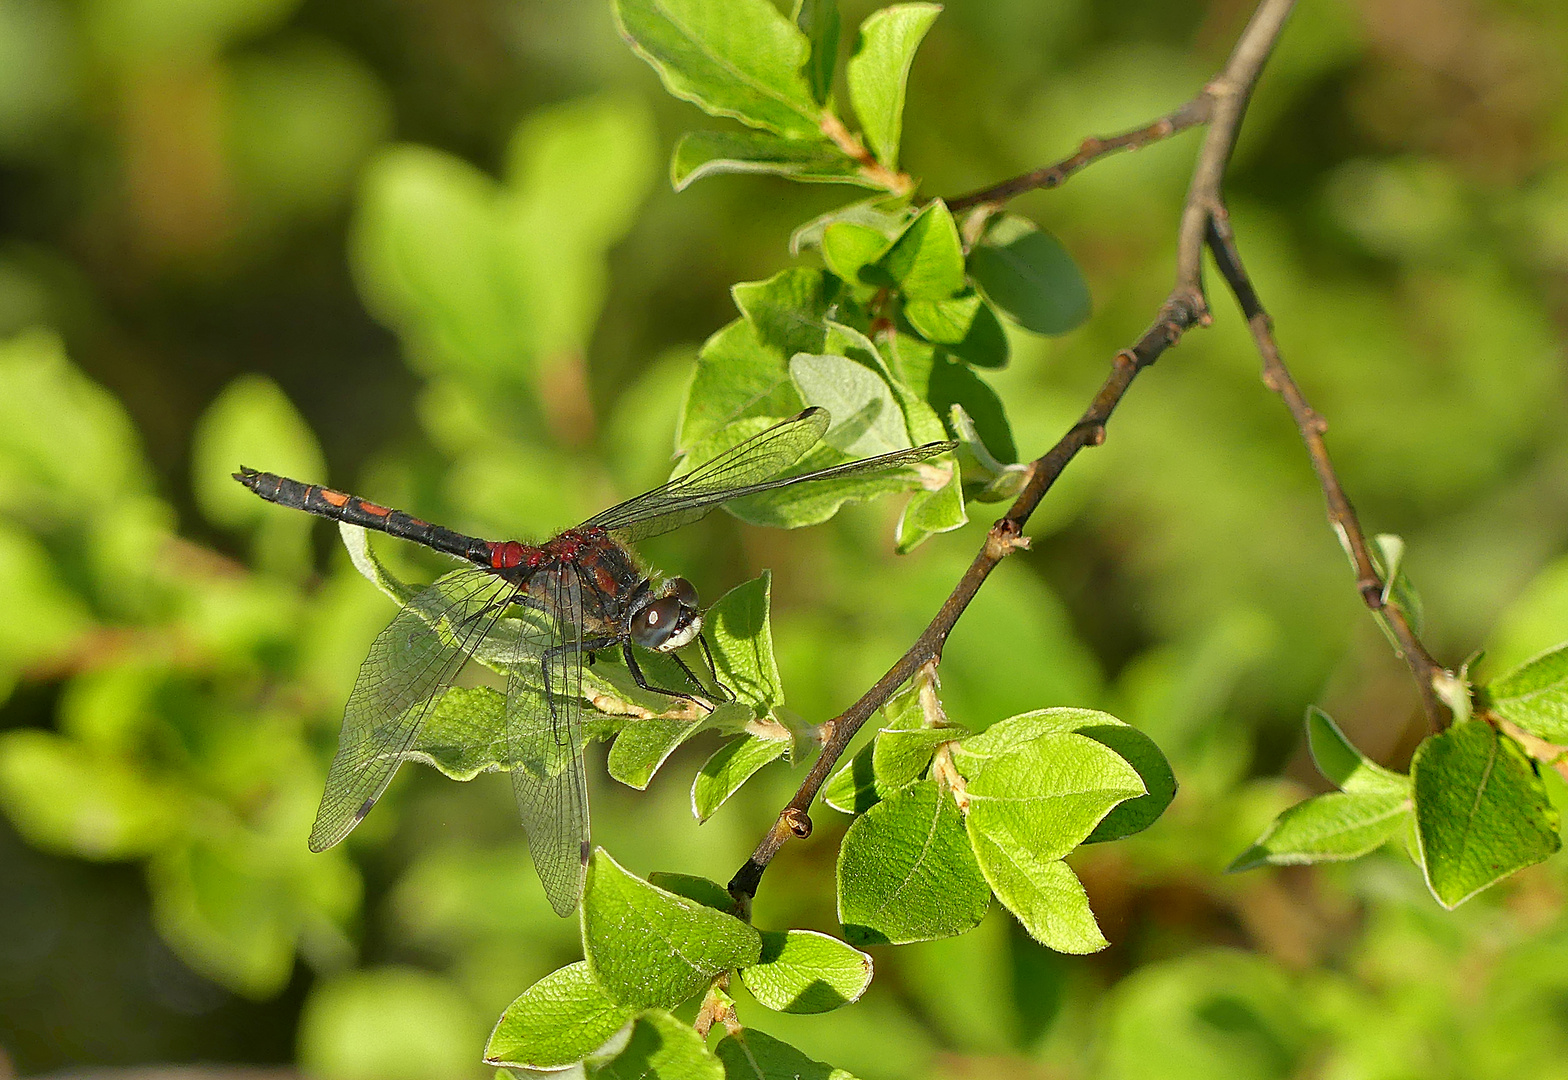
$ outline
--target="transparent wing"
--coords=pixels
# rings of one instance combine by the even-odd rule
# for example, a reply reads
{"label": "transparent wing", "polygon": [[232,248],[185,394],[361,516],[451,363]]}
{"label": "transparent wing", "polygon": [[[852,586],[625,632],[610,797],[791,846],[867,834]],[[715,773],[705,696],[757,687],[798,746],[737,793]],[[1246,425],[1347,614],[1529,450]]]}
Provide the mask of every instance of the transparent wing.
{"label": "transparent wing", "polygon": [[545,593],[547,608],[552,609],[554,629],[539,631],[534,641],[521,643],[519,659],[511,666],[508,677],[506,725],[514,791],[534,864],[552,908],[562,917],[572,914],[582,897],[589,846],[589,815],[581,732],[583,646],[581,585],[574,566],[543,571],[531,584],[531,591]]}
{"label": "transparent wing", "polygon": [[373,643],[361,668],[346,706],[338,748],[329,769],[325,790],[309,839],[310,850],[320,852],[337,844],[365,817],[386,788],[406,752],[411,748],[435,698],[446,688],[515,597],[516,587],[487,571],[473,568],[448,574],[414,596]]}
{"label": "transparent wing", "polygon": [[937,442],[858,460],[800,475],[770,479],[797,461],[818,442],[832,421],[827,411],[813,407],[762,432],[666,484],[599,513],[583,524],[615,531],[622,540],[631,542],[670,531],[699,519],[724,502],[801,483],[844,478],[895,468],[923,461],[956,448],[956,442]]}

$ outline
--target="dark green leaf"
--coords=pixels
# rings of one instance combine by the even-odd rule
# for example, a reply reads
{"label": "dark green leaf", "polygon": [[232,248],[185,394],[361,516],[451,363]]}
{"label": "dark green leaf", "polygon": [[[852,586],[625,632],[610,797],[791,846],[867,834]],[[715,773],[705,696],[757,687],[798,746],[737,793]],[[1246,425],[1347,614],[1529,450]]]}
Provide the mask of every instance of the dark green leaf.
{"label": "dark green leaf", "polygon": [[940,5],[928,3],[906,3],[892,5],[872,13],[861,25],[854,54],[848,63],[847,76],[851,101],[871,148],[879,160],[890,169],[897,167],[907,80],[916,50],[941,9]]}
{"label": "dark green leaf", "polygon": [[738,914],[738,904],[727,890],[716,882],[699,876],[668,872],[655,871],[649,874],[648,882],[657,887],[715,909],[733,915]]}
{"label": "dark green leaf", "polygon": [[869,986],[872,978],[872,958],[831,936],[808,930],[790,930],[786,932],[762,931],[762,956],[757,964],[741,969],[740,976],[748,991],[763,1005],[776,1011],[791,1013],[817,1013],[830,1011],[857,1000]]}
{"label": "dark green leaf", "polygon": [[415,743],[402,757],[432,766],[453,780],[466,781],[483,772],[512,767],[505,726],[506,700],[504,695],[490,687],[454,688],[448,690],[428,715]]}
{"label": "dark green leaf", "polygon": [[841,31],[841,20],[836,0],[797,0],[795,18],[797,24],[810,42],[811,50],[805,73],[816,101],[825,105],[831,97]]}
{"label": "dark green leaf", "polygon": [[708,1050],[704,1041],[690,1025],[659,1009],[650,1009],[639,1014],[625,1048],[609,1062],[594,1069],[591,1075],[609,1080],[725,1080],[725,1070],[719,1059]]}
{"label": "dark green leaf", "polygon": [[854,821],[843,839],[838,861],[838,908],[846,939],[855,944],[898,944],[958,935],[978,924],[989,905],[990,890],[976,862],[952,796],[927,779],[878,803]]}
{"label": "dark green leaf", "polygon": [[923,208],[881,258],[879,264],[910,300],[943,300],[951,298],[966,288],[964,255],[957,227],[945,204],[938,198]]}
{"label": "dark green leaf", "polygon": [[1002,903],[1036,941],[1059,952],[1082,955],[1100,950],[1109,945],[1098,927],[1081,882],[1063,860],[1044,859],[1006,837],[992,838],[970,822],[967,830],[982,873]]}
{"label": "dark green leaf", "polygon": [[1074,261],[1057,240],[1026,219],[1007,214],[998,216],[969,254],[968,272],[996,306],[1025,329],[1048,335],[1063,334],[1082,323],[1090,313],[1089,291]]}
{"label": "dark green leaf", "polygon": [[823,350],[827,317],[835,302],[835,282],[818,268],[790,267],[763,281],[737,283],[731,290],[735,304],[742,315],[755,329],[759,340],[766,346],[777,349],[786,357],[802,352],[819,352]]}
{"label": "dark green leaf", "polygon": [[673,187],[680,192],[700,178],[716,175],[745,173],[775,175],[803,182],[845,183],[874,188],[883,186],[865,176],[858,162],[847,156],[832,143],[784,138],[761,132],[736,131],[732,132],[702,131],[685,133],[677,144],[671,160],[670,174]]}
{"label": "dark green leaf", "polygon": [[1568,643],[1544,652],[1496,679],[1486,688],[1490,709],[1532,735],[1555,744],[1568,743]]}
{"label": "dark green leaf", "polygon": [[1408,792],[1337,792],[1312,797],[1283,811],[1256,842],[1226,868],[1232,873],[1265,865],[1283,865],[1352,860],[1376,849],[1407,826],[1412,803]]}
{"label": "dark green leaf", "polygon": [[699,821],[705,821],[737,790],[753,775],[764,766],[792,750],[793,741],[787,730],[780,726],[781,738],[766,737],[749,733],[725,742],[698,770],[692,789],[692,805],[694,814]]}
{"label": "dark green leaf", "polygon": [[1006,367],[1010,357],[1010,346],[1000,321],[990,303],[983,302],[977,310],[966,335],[957,342],[946,345],[943,351],[966,364],[978,367],[995,369]]}
{"label": "dark green leaf", "polygon": [[729,1035],[720,1042],[714,1053],[724,1064],[726,1080],[857,1080],[854,1076],[846,1071],[809,1058],[798,1050],[760,1031],[747,1028],[738,1033]]}
{"label": "dark green leaf", "polygon": [[1545,859],[1560,848],[1558,816],[1531,761],[1514,741],[1501,735],[1483,721],[1469,721],[1426,740],[1417,750],[1411,765],[1417,829],[1428,886],[1441,904],[1451,909],[1502,878]]}
{"label": "dark green leaf", "polygon": [[599,1050],[633,1019],[636,1010],[614,1003],[594,981],[584,960],[553,971],[525,991],[506,1008],[491,1034],[484,1051],[484,1061],[490,1065],[542,1070],[557,1069],[582,1061]]}
{"label": "dark green leaf", "polygon": [[603,849],[597,849],[591,862],[581,912],[585,956],[595,981],[620,1005],[674,1007],[702,990],[719,972],[756,963],[761,951],[760,937],[752,927],[727,914],[654,886],[625,871]]}
{"label": "dark green leaf", "polygon": [[811,47],[805,36],[767,0],[615,0],[614,12],[622,34],[657,71],[670,94],[696,104],[711,114],[734,117],[749,125],[794,138],[822,138],[819,123],[821,113],[803,73]]}

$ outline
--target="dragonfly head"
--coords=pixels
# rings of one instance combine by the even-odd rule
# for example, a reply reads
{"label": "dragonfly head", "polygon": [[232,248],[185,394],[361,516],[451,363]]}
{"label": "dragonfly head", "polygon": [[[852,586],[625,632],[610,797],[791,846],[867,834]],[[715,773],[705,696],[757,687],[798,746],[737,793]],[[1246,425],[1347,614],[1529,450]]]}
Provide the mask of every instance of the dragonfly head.
{"label": "dragonfly head", "polygon": [[702,624],[698,595],[694,586],[684,578],[670,578],[631,612],[629,623],[630,637],[635,644],[656,652],[671,652],[691,642],[700,632]]}

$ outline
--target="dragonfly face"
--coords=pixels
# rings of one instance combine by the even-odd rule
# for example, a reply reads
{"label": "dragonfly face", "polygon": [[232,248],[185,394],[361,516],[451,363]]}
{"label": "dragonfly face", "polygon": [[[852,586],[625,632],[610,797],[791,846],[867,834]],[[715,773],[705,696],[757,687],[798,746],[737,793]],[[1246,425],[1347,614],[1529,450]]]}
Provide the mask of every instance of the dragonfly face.
{"label": "dragonfly face", "polygon": [[[557,913],[570,915],[582,895],[589,844],[587,790],[582,761],[583,668],[596,652],[617,648],[638,687],[668,697],[707,704],[690,693],[650,685],[643,677],[633,647],[669,655],[698,693],[709,693],[676,651],[688,644],[700,644],[712,672],[696,589],[682,577],[655,581],[639,568],[627,545],[692,523],[726,502],[798,484],[845,479],[916,465],[953,449],[955,443],[930,443],[799,475],[783,475],[820,441],[832,423],[825,409],[812,408],[779,422],[660,486],[606,510],[538,545],[470,537],[351,495],[244,467],[234,478],[266,500],[422,544],[470,563],[415,594],[373,644],[346,705],[340,740],[309,842],[317,852],[341,842],[378,800],[402,759],[416,747],[419,732],[435,703],[493,632],[512,652],[500,662],[507,672],[505,744],[516,798],[536,870]],[[503,614],[519,604],[543,615],[540,619],[503,621]]]}

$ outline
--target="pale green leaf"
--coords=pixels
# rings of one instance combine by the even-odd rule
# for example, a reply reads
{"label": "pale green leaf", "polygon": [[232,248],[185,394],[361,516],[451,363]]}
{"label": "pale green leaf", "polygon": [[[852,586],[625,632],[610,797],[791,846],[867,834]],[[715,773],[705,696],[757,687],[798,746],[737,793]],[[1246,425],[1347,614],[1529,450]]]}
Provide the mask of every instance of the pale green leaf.
{"label": "pale green leaf", "polygon": [[967,829],[981,870],[997,897],[1036,941],[1061,953],[1078,954],[1095,953],[1109,944],[1099,929],[1082,884],[1063,860],[1042,858],[1005,838],[997,839],[981,831],[971,822]]}
{"label": "pale green leaf", "polygon": [[1287,865],[1349,860],[1367,854],[1404,829],[1412,806],[1409,792],[1332,792],[1312,797],[1283,811],[1257,841],[1226,868],[1232,873],[1266,865]]}
{"label": "pale green leaf", "polygon": [[546,975],[513,1001],[501,1015],[484,1049],[484,1060],[487,1064],[532,1069],[558,1069],[589,1058],[631,1021],[636,1010],[613,1002],[592,978],[586,961],[579,961]]}
{"label": "pale green leaf", "polygon": [[880,259],[879,265],[909,300],[947,300],[966,289],[963,248],[956,224],[942,199],[936,199],[922,209]]}
{"label": "pale green leaf", "polygon": [[694,816],[700,821],[706,821],[736,791],[761,768],[789,752],[793,745],[786,729],[781,729],[786,737],[772,738],[749,733],[727,741],[700,767],[694,780],[691,797]]}
{"label": "pale green leaf", "polygon": [[747,989],[758,1002],[775,1011],[791,1013],[819,1013],[829,1011],[858,1000],[869,986],[872,978],[872,960],[870,956],[831,936],[808,930],[790,930],[785,932],[762,931],[762,955],[757,964],[742,968],[739,974]]}
{"label": "pale green leaf", "polygon": [[865,175],[859,163],[831,143],[782,138],[761,132],[735,131],[701,131],[685,133],[677,144],[671,159],[670,174],[672,185],[678,192],[704,177],[728,174],[758,174],[775,175],[802,182],[841,183],[876,188],[884,186]]}
{"label": "pale green leaf", "polygon": [[1492,711],[1537,737],[1556,744],[1568,743],[1568,642],[1540,654],[1494,680],[1486,689],[1488,703]]}
{"label": "pale green leaf", "polygon": [[861,25],[854,54],[848,63],[847,74],[850,98],[871,148],[880,162],[890,168],[897,168],[907,81],[917,48],[942,8],[933,3],[901,3],[873,12]]}

